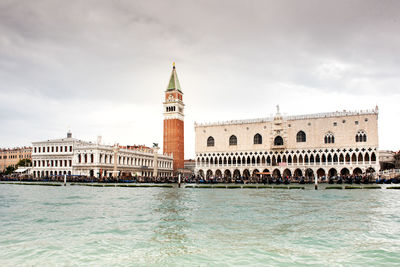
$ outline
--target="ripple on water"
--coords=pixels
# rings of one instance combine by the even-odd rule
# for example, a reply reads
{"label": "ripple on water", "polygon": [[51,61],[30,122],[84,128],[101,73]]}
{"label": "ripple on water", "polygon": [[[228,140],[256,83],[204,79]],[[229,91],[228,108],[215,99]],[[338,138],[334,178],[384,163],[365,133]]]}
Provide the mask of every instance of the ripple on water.
{"label": "ripple on water", "polygon": [[198,190],[189,190],[173,188],[145,188],[145,190],[116,188],[66,187],[58,188],[0,185],[0,262],[0,266],[31,265],[156,265],[222,265],[282,266],[293,265],[377,265],[382,264],[395,265],[400,263],[398,257],[400,250],[400,193],[387,190],[318,190],[226,190],[222,189]]}

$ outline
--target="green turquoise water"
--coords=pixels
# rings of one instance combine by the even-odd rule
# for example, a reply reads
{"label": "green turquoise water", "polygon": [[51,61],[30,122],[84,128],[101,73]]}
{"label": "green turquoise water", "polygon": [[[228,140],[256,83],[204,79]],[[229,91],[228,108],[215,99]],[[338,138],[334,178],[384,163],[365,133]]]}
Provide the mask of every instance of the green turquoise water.
{"label": "green turquoise water", "polygon": [[353,266],[400,265],[400,190],[323,190],[213,189],[143,188],[107,188],[74,186],[52,187],[0,184],[0,266],[193,266],[223,266],[238,265],[265,266],[316,265]]}

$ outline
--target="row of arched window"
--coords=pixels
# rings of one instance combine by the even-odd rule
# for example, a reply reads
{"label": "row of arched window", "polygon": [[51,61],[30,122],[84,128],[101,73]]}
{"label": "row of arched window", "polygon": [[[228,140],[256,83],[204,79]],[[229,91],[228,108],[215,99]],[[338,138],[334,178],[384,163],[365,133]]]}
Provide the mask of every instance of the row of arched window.
{"label": "row of arched window", "polygon": [[363,131],[359,131],[356,136],[355,139],[356,142],[366,142],[367,140],[367,136],[365,132]]}
{"label": "row of arched window", "polygon": [[[154,161],[149,159],[139,158],[124,156],[118,156],[118,164],[122,165],[139,166],[149,166],[153,167],[154,163]],[[78,163],[94,163],[94,155],[92,154],[88,155],[86,154],[82,154],[84,155],[78,154]],[[99,154],[99,163],[110,164],[114,163],[112,155],[103,154]],[[159,160],[158,163],[158,167],[163,168],[172,168],[172,162],[170,162]]]}
{"label": "row of arched window", "polygon": [[197,166],[209,166],[211,167],[217,165],[267,165],[278,166],[282,162],[290,165],[294,164],[301,165],[305,164],[306,165],[313,164],[328,163],[332,164],[337,163],[349,164],[351,163],[366,164],[375,163],[377,159],[375,152],[367,152],[363,153],[359,152],[342,152],[338,153],[311,153],[288,155],[271,155],[235,156],[197,157],[196,162]]}
{"label": "row of arched window", "polygon": [[166,110],[167,112],[176,111],[176,107],[174,106],[168,106],[170,107],[166,107]]}
{"label": "row of arched window", "polygon": [[[334,134],[330,132],[325,135],[324,139],[324,143],[327,144],[331,144],[335,143],[335,139]],[[366,142],[367,140],[367,136],[365,132],[363,131],[359,131],[356,136],[356,142]],[[304,131],[299,131],[296,136],[296,142],[300,143],[301,142],[306,142],[307,139]],[[274,146],[282,146],[284,143],[283,139],[281,136],[277,136],[274,140]],[[262,144],[262,136],[258,133],[254,136],[253,140],[253,144]],[[235,135],[231,135],[229,139],[229,145],[232,146],[237,145],[237,138]],[[209,136],[207,140],[207,147],[211,147],[215,146],[215,141],[213,137]]]}

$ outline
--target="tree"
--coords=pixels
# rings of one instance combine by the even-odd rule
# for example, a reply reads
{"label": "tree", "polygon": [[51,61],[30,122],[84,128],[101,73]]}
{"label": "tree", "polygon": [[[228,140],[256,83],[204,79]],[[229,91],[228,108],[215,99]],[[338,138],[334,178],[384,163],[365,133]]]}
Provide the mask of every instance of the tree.
{"label": "tree", "polygon": [[10,165],[10,166],[7,167],[5,173],[7,175],[12,174],[15,170],[15,168],[14,167]]}
{"label": "tree", "polygon": [[30,159],[22,159],[15,165],[18,167],[26,167],[31,166],[31,162],[32,163]]}

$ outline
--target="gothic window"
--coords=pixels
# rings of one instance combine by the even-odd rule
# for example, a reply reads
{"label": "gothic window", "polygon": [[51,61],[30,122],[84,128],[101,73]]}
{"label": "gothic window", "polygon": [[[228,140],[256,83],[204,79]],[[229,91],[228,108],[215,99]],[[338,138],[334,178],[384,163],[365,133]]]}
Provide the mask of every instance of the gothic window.
{"label": "gothic window", "polygon": [[327,133],[324,138],[325,145],[326,144],[335,143],[335,139],[333,134],[331,133]]}
{"label": "gothic window", "polygon": [[254,144],[262,144],[262,136],[261,135],[257,133],[254,137]]}
{"label": "gothic window", "polygon": [[229,144],[230,146],[235,145],[237,145],[237,137],[235,135],[231,135],[233,136],[230,136],[229,140]]}
{"label": "gothic window", "polygon": [[355,138],[356,142],[366,142],[367,140],[367,136],[365,132],[361,130],[359,131],[358,131]]}
{"label": "gothic window", "polygon": [[213,147],[215,143],[214,144],[214,139],[211,135],[209,138],[208,136],[207,143],[207,147]]}
{"label": "gothic window", "polygon": [[277,146],[282,146],[283,144],[283,138],[280,136],[276,136],[278,137],[275,137],[274,141],[274,145]]}
{"label": "gothic window", "polygon": [[300,131],[297,133],[296,140],[298,142],[306,142],[306,135],[304,131]]}

